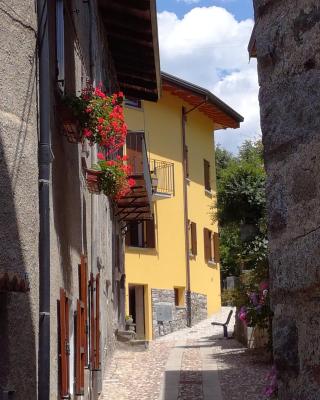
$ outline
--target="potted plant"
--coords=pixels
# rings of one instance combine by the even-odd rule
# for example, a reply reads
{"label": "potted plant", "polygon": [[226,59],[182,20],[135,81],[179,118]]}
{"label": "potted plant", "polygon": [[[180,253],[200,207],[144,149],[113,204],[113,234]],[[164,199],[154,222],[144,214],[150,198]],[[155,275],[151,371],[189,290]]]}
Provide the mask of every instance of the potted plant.
{"label": "potted plant", "polygon": [[[68,137],[71,136],[73,130],[76,131],[73,142],[82,141],[86,138],[90,145],[96,144],[105,148],[108,155],[116,152],[124,145],[127,133],[127,126],[124,121],[122,102],[123,102],[123,92],[115,93],[109,96],[104,93],[101,89],[101,85],[97,88],[88,83],[86,87],[82,91],[80,96],[66,96],[63,100],[65,107],[65,113],[69,115],[64,117],[62,111],[62,116],[65,122],[63,124],[63,131]],[[72,121],[73,125],[72,129],[66,128],[71,125],[66,123]],[[75,126],[75,120],[77,123]]]}
{"label": "potted plant", "polygon": [[133,324],[133,319],[132,315],[126,315],[125,320],[125,321],[127,325]]}
{"label": "potted plant", "polygon": [[130,170],[130,166],[124,164],[127,160],[126,156],[117,156],[115,160],[107,160],[102,153],[98,153],[97,156],[99,160],[90,170],[87,170],[87,184],[88,188],[91,193],[100,193],[102,192],[106,195],[116,200],[125,196],[135,184],[135,180],[129,177]]}

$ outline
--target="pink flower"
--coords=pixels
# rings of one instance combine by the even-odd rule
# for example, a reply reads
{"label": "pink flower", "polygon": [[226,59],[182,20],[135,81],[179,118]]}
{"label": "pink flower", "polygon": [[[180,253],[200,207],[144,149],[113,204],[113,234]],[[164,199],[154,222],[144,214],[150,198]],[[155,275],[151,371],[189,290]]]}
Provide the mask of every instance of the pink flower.
{"label": "pink flower", "polygon": [[101,160],[105,160],[105,159],[104,155],[100,152],[97,153],[97,158]]}

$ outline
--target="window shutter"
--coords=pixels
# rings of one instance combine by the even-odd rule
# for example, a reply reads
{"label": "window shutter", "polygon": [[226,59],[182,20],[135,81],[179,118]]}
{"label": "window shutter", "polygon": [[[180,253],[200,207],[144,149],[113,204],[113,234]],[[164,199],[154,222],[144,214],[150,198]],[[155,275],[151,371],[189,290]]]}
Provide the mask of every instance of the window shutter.
{"label": "window shutter", "polygon": [[204,250],[205,258],[206,262],[211,261],[212,257],[211,252],[211,232],[209,229],[205,228],[204,229]]}
{"label": "window shutter", "polygon": [[87,260],[85,255],[81,255],[81,262],[79,265],[79,297],[84,306],[84,322],[82,334],[83,337],[82,340],[84,344],[85,356],[85,365],[88,365],[89,362],[88,357],[88,340],[87,336],[88,328],[88,286],[87,282],[88,282]]}
{"label": "window shutter", "polygon": [[209,191],[211,191],[210,174],[210,163],[206,160],[204,160],[204,177],[205,189]]}
{"label": "window shutter", "polygon": [[220,257],[219,240],[219,234],[216,232],[214,232],[214,259],[215,263],[219,263],[220,261]]}
{"label": "window shutter", "polygon": [[100,369],[100,275],[99,272],[96,276],[96,309],[95,328],[95,332],[96,336],[95,341],[96,345],[95,354],[95,368],[96,370]]}
{"label": "window shutter", "polygon": [[84,395],[84,378],[85,356],[85,342],[83,333],[85,328],[85,321],[84,306],[83,301],[77,300],[77,307],[76,340],[76,377],[76,395]]}
{"label": "window shutter", "polygon": [[197,254],[197,236],[196,223],[192,222],[191,222],[190,226],[191,232],[191,250],[193,255],[196,256]]}
{"label": "window shutter", "polygon": [[149,248],[155,248],[156,246],[155,232],[155,228],[154,215],[153,218],[150,220],[145,221],[146,237],[146,247]]}
{"label": "window shutter", "polygon": [[91,273],[90,276],[90,365],[91,369],[94,369],[95,365],[95,337],[96,339],[95,330],[95,306],[94,301],[95,303],[94,292],[94,280],[93,273]]}
{"label": "window shutter", "polygon": [[61,398],[68,398],[69,394],[69,358],[70,354],[69,339],[69,302],[64,289],[60,288],[59,320],[60,340],[60,386]]}

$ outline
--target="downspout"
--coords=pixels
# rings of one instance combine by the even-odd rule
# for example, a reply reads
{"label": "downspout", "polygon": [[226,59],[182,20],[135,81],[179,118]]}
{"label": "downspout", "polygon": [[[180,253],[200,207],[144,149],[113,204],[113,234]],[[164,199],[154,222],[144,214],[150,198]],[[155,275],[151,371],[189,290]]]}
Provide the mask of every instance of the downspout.
{"label": "downspout", "polygon": [[38,103],[40,119],[38,159],[39,169],[39,222],[40,226],[39,239],[39,339],[38,362],[38,400],[49,400],[50,396],[50,203],[50,174],[51,170],[50,129],[50,64],[49,39],[48,2],[45,0],[37,0],[38,38],[39,78],[39,103]]}
{"label": "downspout", "polygon": [[191,301],[191,286],[190,263],[190,257],[189,250],[190,246],[189,239],[189,232],[188,209],[188,204],[187,181],[186,158],[186,130],[187,114],[195,110],[208,101],[207,96],[202,102],[195,106],[191,109],[187,111],[183,105],[182,110],[182,138],[183,160],[183,187],[184,209],[185,237],[185,243],[186,265],[186,304],[187,322],[187,326],[191,327],[192,323],[191,312],[192,314]]}
{"label": "downspout", "polygon": [[189,242],[188,210],[187,182],[186,157],[186,122],[187,120],[185,107],[182,107],[182,140],[183,162],[183,188],[184,210],[185,237],[185,244],[186,266],[186,304],[187,322],[187,326],[191,328],[191,293],[190,270]]}

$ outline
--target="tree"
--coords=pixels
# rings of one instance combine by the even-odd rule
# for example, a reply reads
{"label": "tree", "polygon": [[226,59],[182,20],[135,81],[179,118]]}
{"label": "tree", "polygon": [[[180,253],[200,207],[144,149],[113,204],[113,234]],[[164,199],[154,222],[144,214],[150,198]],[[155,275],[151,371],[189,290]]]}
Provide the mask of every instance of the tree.
{"label": "tree", "polygon": [[254,142],[248,140],[241,146],[238,156],[234,156],[225,150],[218,147],[216,153],[217,185],[217,212],[212,212],[213,221],[219,220],[220,229],[221,257],[222,276],[238,275],[242,269],[253,269],[259,265],[266,264],[266,251],[267,247],[265,209],[266,204],[265,195],[265,172],[263,162],[263,149],[261,141]]}

